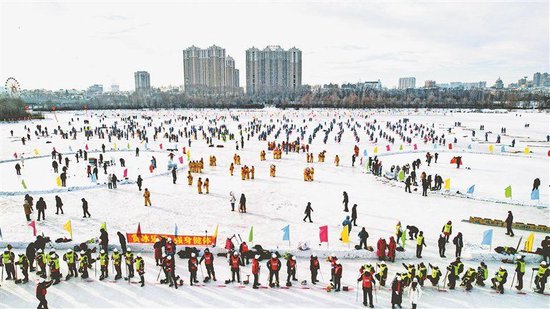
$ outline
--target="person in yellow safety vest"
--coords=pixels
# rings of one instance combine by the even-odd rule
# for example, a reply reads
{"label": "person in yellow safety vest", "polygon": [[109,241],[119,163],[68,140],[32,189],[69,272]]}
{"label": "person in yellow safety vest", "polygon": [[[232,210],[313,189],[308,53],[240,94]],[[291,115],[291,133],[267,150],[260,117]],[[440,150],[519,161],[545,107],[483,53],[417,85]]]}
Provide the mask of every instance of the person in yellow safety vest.
{"label": "person in yellow safety vest", "polygon": [[24,279],[20,282],[24,283],[28,282],[28,277],[29,263],[28,259],[25,254],[19,254],[19,258],[15,265],[19,265],[24,277]]}
{"label": "person in yellow safety vest", "polygon": [[493,284],[491,288],[496,290],[501,294],[505,293],[504,292],[504,284],[506,283],[507,279],[507,271],[502,267],[501,266],[495,275],[495,277],[491,279],[492,283]]}
{"label": "person in yellow safety vest", "polygon": [[460,258],[457,257],[455,261],[451,263],[450,264],[447,268],[447,270],[449,273],[448,277],[449,279],[449,284],[448,282],[449,289],[454,289],[456,284],[457,279],[459,279],[459,276],[462,272],[464,268],[464,264],[461,262]]}
{"label": "person in yellow safety vest", "polygon": [[472,283],[474,282],[476,273],[475,269],[470,267],[466,272],[462,278],[462,281],[461,286],[465,286],[466,287],[466,291],[470,291],[473,288]]}
{"label": "person in yellow safety vest", "polygon": [[518,284],[516,285],[516,289],[518,290],[522,290],[523,286],[523,277],[525,273],[525,261],[522,259],[525,258],[521,255],[516,255],[516,265],[515,272],[518,280]]}
{"label": "person in yellow safety vest", "polygon": [[381,286],[385,286],[385,282],[387,278],[388,270],[388,268],[385,262],[383,261],[379,264],[377,264],[378,269],[378,273],[375,276],[375,278],[379,281],[380,285]]}
{"label": "person in yellow safety vest", "polygon": [[47,260],[44,253],[43,253],[42,249],[38,249],[37,252],[35,259],[40,269],[40,271],[37,271],[36,274],[42,276],[40,277],[46,279],[46,264]]}
{"label": "person in yellow safety vest", "polygon": [[63,259],[67,264],[69,272],[65,279],[66,281],[70,279],[72,277],[78,277],[78,274],[76,266],[76,260],[77,256],[75,252],[71,249],[68,249],[66,253],[63,255]]}
{"label": "person in yellow safety vest", "polygon": [[144,286],[144,261],[140,255],[141,254],[137,254],[135,261],[135,268],[140,277],[141,288],[142,287]]}
{"label": "person in yellow safety vest", "polygon": [[451,234],[452,234],[452,223],[453,222],[449,221],[443,226],[442,231],[445,236],[446,242],[449,243],[449,239]]}
{"label": "person in yellow safety vest", "polygon": [[52,250],[49,257],[50,263],[49,261],[50,271],[50,276],[52,280],[55,280],[53,284],[54,285],[58,284],[60,281],[62,274],[60,273],[59,256]]}
{"label": "person in yellow safety vest", "polygon": [[115,248],[111,257],[111,260],[113,260],[113,264],[116,272],[115,279],[116,280],[122,278],[121,273],[121,261],[122,257],[120,253],[119,254],[118,249]]}
{"label": "person in yellow safety vest", "polygon": [[80,251],[79,264],[79,272],[82,273],[81,277],[82,279],[86,279],[89,277],[88,273],[88,269],[89,263],[88,256],[84,253],[86,252],[82,250]]}
{"label": "person in yellow safety vest", "polygon": [[14,264],[15,260],[15,256],[13,252],[12,253],[10,249],[8,249],[12,247],[10,245],[9,248],[4,250],[1,261],[7,273],[7,277],[6,280],[15,280],[16,278],[15,268]]}
{"label": "person in yellow safety vest", "polygon": [[434,286],[438,285],[439,280],[442,274],[438,267],[439,266],[434,266],[430,264],[429,265],[429,266],[432,270],[430,275],[427,276],[428,280],[432,283],[432,286]]}
{"label": "person in yellow safety vest", "polygon": [[396,226],[396,236],[397,238],[395,239],[400,239],[402,234],[401,222],[399,221]]}
{"label": "person in yellow safety vest", "polygon": [[482,263],[481,261],[480,266],[478,266],[477,273],[476,284],[480,286],[485,286],[485,285],[484,281],[488,279],[489,274],[487,266],[483,261]]}
{"label": "person in yellow safety vest", "polygon": [[417,267],[417,271],[416,278],[417,278],[420,285],[421,286],[423,287],[424,281],[426,280],[427,276],[427,268],[423,262],[421,262]]}
{"label": "person in yellow safety vest", "polygon": [[108,269],[109,259],[108,255],[103,248],[102,250],[101,248],[99,258],[101,274],[99,279],[100,281],[106,278],[108,278]]}
{"label": "person in yellow safety vest", "polygon": [[134,257],[131,248],[128,248],[127,253],[126,251],[125,257],[126,265],[128,269],[128,277],[124,279],[126,280],[129,280],[134,277]]}
{"label": "person in yellow safety vest", "polygon": [[547,279],[550,275],[550,271],[546,262],[544,261],[543,260],[538,268],[533,268],[533,270],[537,270],[537,273],[535,279],[535,283],[536,287],[535,292],[538,293],[542,294],[544,293],[545,285],[547,281]]}
{"label": "person in yellow safety vest", "polygon": [[415,276],[416,270],[414,264],[409,264],[408,267],[405,263],[402,264],[407,271],[408,272],[404,275],[406,276],[403,281],[403,282],[405,286],[409,286]]}
{"label": "person in yellow safety vest", "polygon": [[[426,245],[424,240],[423,231],[420,231],[418,236],[417,237],[416,257],[418,258],[422,258],[422,252],[423,246],[427,246]],[[422,287],[422,284],[421,285]]]}

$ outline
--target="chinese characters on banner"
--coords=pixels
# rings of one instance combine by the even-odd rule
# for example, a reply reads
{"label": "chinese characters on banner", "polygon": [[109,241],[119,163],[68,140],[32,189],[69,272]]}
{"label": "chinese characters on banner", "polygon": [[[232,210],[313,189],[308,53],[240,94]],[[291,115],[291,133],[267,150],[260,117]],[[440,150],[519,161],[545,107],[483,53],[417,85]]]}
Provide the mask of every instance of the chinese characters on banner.
{"label": "chinese characters on banner", "polygon": [[156,237],[160,238],[162,237],[167,238],[171,238],[173,242],[177,245],[202,246],[210,246],[215,244],[215,237],[206,235],[202,236],[192,236],[178,235],[178,236],[163,234],[148,234],[142,233],[138,235],[137,233],[126,233],[126,236],[128,243],[138,243],[151,244],[156,242]]}

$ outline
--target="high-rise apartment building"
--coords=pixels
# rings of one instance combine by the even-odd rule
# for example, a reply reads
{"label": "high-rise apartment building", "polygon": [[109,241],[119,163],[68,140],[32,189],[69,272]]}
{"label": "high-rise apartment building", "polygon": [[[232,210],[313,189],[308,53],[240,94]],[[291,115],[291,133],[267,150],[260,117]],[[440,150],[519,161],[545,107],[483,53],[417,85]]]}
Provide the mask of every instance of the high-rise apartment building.
{"label": "high-rise apartment building", "polygon": [[416,78],[414,77],[406,77],[404,78],[399,78],[398,88],[401,89],[406,89],[415,88],[416,80]]}
{"label": "high-rise apartment building", "polygon": [[253,47],[246,51],[246,86],[247,94],[252,95],[293,93],[299,90],[302,85],[302,51],[294,47],[286,50],[277,45],[267,46],[264,50]]}
{"label": "high-rise apartment building", "polygon": [[202,49],[195,46],[191,46],[183,51],[184,87],[184,92],[192,94],[232,94],[239,92],[239,70],[235,68],[235,62],[233,58],[227,55],[225,49],[219,46],[213,45],[206,49]]}
{"label": "high-rise apartment building", "polygon": [[150,89],[150,75],[148,72],[144,71],[138,71],[134,73],[135,85],[135,91],[140,94],[145,94],[149,93]]}

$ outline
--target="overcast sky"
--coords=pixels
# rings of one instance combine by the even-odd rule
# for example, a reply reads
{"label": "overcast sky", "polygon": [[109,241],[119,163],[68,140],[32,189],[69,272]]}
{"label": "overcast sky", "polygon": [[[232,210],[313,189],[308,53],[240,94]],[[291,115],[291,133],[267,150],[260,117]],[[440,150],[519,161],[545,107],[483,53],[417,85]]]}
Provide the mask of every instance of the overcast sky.
{"label": "overcast sky", "polygon": [[381,79],[384,86],[394,87],[399,77],[416,76],[418,85],[429,79],[439,82],[462,81],[487,81],[490,86],[500,75],[506,84],[525,76],[532,78],[533,72],[549,72],[549,1],[433,1],[423,2],[416,0],[394,1],[347,1],[343,0],[323,1],[290,0],[286,1],[119,1],[60,1],[0,1],[0,77],[3,83],[10,75],[19,80],[22,88],[83,89],[94,83],[104,84],[107,91],[112,83],[120,85],[122,90],[133,90],[133,71],[149,70],[153,86],[179,85],[183,83],[182,50],[192,44],[204,48],[214,44],[225,47],[227,54],[233,56],[240,71],[241,86],[245,86],[245,50],[252,46],[280,45],[285,49],[295,46],[303,50],[303,83],[312,84],[352,82]]}

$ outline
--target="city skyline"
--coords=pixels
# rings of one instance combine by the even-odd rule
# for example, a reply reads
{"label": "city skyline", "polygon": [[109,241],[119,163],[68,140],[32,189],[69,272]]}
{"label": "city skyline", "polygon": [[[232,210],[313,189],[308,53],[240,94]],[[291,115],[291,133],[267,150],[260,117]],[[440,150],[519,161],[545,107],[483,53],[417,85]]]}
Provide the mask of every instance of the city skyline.
{"label": "city skyline", "polygon": [[[548,4],[545,0],[526,3],[517,1],[481,3],[471,1],[432,3],[428,6],[395,1],[389,3],[346,1],[337,2],[323,1],[308,3],[303,1],[215,2],[169,2],[157,7],[152,3],[106,2],[102,5],[80,2],[4,2],[0,5],[1,17],[0,78],[17,77],[23,89],[85,89],[94,84],[119,84],[122,91],[134,89],[133,71],[144,70],[154,76],[151,86],[183,85],[181,51],[188,46],[223,46],[235,60],[235,68],[245,72],[245,51],[252,46],[280,45],[287,47],[298,46],[304,54],[302,84],[344,83],[380,79],[385,87],[396,87],[400,76],[415,76],[417,81],[432,80],[442,83],[457,81],[486,81],[489,86],[500,76],[506,85],[534,72],[549,72],[548,45]],[[204,18],[216,21],[214,26],[201,27],[201,31],[185,31]],[[240,73],[240,87],[246,87],[246,75]],[[300,20],[295,22],[280,21],[276,16],[285,16],[285,20]],[[252,24],[261,25],[261,29],[250,28]]]}

